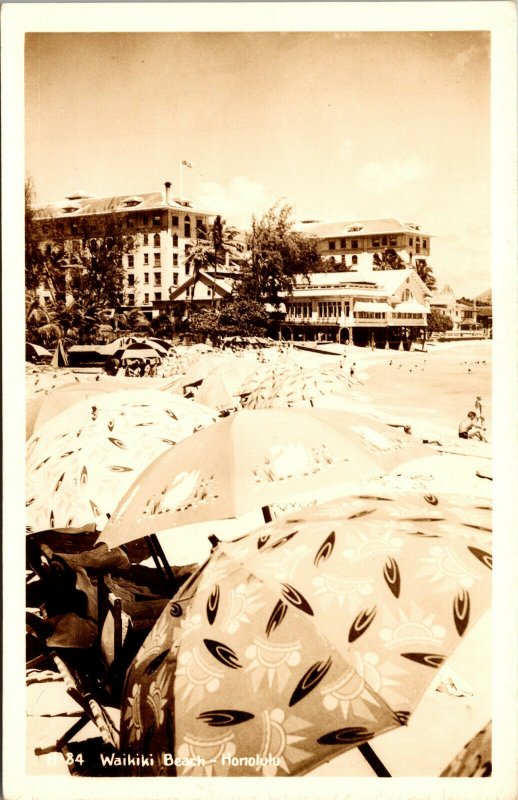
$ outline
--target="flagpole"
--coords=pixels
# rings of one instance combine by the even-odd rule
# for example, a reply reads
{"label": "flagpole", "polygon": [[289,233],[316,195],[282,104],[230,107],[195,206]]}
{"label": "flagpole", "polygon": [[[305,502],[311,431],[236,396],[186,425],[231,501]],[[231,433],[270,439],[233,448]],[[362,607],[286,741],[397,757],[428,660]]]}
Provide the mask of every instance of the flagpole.
{"label": "flagpole", "polygon": [[183,162],[181,162],[180,165],[180,196],[182,200],[184,199],[183,192]]}

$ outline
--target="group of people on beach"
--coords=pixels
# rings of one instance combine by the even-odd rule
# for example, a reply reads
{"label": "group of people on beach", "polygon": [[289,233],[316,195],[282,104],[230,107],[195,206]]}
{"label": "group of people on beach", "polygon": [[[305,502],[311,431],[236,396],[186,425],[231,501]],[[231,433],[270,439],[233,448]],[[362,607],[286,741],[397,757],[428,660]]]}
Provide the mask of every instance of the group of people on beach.
{"label": "group of people on beach", "polygon": [[482,414],[482,398],[477,395],[475,402],[475,409],[468,412],[467,416],[463,419],[459,425],[458,436],[463,439],[477,439],[483,442],[488,442],[484,434],[486,430],[485,425],[485,420]]}
{"label": "group of people on beach", "polygon": [[125,377],[154,377],[157,373],[157,365],[149,359],[143,359],[139,358],[128,360],[123,366],[117,358],[113,358],[106,363],[104,370],[107,374],[115,376],[122,373]]}

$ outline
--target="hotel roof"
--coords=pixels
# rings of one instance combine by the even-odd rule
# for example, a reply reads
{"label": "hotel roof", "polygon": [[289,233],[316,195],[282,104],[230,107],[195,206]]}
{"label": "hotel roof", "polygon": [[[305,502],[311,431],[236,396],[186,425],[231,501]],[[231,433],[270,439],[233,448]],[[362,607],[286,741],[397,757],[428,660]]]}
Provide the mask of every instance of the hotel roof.
{"label": "hotel roof", "polygon": [[212,215],[213,212],[199,208],[191,201],[173,196],[170,203],[166,203],[163,191],[143,193],[139,195],[122,195],[97,198],[81,191],[72,194],[50,205],[35,207],[35,215],[39,218],[53,217],[57,216],[70,218],[114,212],[147,211],[171,209],[186,212]]}
{"label": "hotel roof", "polygon": [[321,238],[334,238],[343,237],[366,236],[403,233],[430,236],[427,232],[421,229],[419,225],[413,222],[401,222],[395,218],[376,219],[336,222],[301,222],[297,224],[296,229],[302,232]]}

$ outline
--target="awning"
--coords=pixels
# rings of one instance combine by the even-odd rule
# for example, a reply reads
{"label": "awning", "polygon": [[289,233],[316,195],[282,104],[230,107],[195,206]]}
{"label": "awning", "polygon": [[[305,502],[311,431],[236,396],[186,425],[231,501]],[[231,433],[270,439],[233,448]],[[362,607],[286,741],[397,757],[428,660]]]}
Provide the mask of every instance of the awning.
{"label": "awning", "polygon": [[394,306],[393,311],[397,313],[416,313],[425,314],[429,312],[426,307],[414,300],[409,300],[398,304]]}
{"label": "awning", "polygon": [[391,312],[392,310],[391,306],[384,302],[377,303],[375,302],[359,301],[354,304],[353,312],[362,312],[381,313],[385,314]]}

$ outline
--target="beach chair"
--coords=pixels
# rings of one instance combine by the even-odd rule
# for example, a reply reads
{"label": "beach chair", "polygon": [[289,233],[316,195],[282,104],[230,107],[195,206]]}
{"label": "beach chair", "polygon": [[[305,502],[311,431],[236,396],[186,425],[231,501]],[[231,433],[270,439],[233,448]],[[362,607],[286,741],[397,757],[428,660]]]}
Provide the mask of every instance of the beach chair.
{"label": "beach chair", "polygon": [[68,663],[65,649],[59,653],[54,650],[49,651],[47,656],[62,677],[68,694],[79,706],[83,712],[80,717],[54,744],[47,747],[35,749],[35,755],[39,756],[52,752],[61,752],[69,766],[73,766],[73,760],[67,759],[68,745],[75,736],[91,721],[95,724],[106,748],[117,751],[119,747],[119,734],[115,711],[119,704],[125,672],[129,658],[124,645],[131,634],[131,618],[122,609],[122,600],[107,588],[101,575],[98,584],[98,634],[95,646],[94,660],[98,667],[96,674],[82,674]]}

